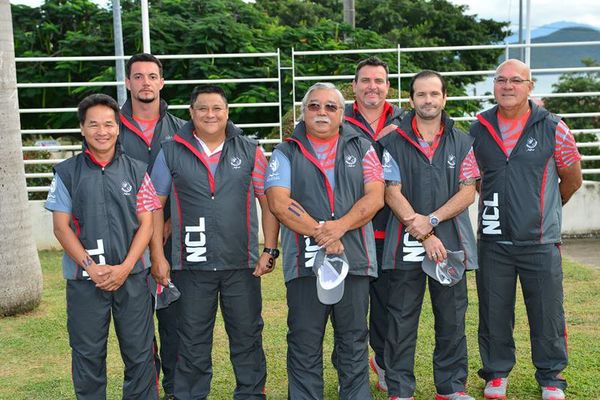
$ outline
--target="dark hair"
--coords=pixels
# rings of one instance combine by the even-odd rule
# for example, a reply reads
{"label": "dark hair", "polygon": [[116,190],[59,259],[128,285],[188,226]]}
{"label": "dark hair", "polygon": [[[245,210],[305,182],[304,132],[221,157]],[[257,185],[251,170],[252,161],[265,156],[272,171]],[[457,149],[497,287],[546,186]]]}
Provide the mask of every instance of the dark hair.
{"label": "dark hair", "polygon": [[81,125],[85,123],[87,110],[92,107],[99,105],[102,105],[112,109],[115,115],[115,119],[118,124],[119,118],[119,107],[116,101],[111,97],[105,94],[93,94],[84,98],[78,105],[78,117]]}
{"label": "dark hair", "polygon": [[388,80],[389,70],[388,64],[377,57],[375,56],[371,56],[371,57],[361,60],[357,65],[355,70],[355,74],[354,81],[357,82],[360,69],[361,69],[365,66],[380,66],[384,68],[386,73],[386,80]]}
{"label": "dark hair", "polygon": [[224,90],[220,87],[215,85],[202,85],[200,86],[196,86],[193,90],[190,96],[190,107],[192,107],[195,102],[197,98],[200,94],[217,94],[221,96],[227,107],[228,103]]}
{"label": "dark hair", "polygon": [[437,77],[441,81],[442,87],[442,94],[445,96],[447,93],[447,87],[446,82],[441,74],[435,71],[431,70],[422,70],[413,77],[410,82],[409,87],[409,94],[411,99],[413,99],[414,93],[414,85],[415,81],[422,78]]}
{"label": "dark hair", "polygon": [[151,62],[157,65],[159,69],[159,74],[161,78],[163,75],[163,68],[162,64],[158,58],[151,54],[147,53],[140,53],[134,55],[127,61],[126,68],[126,77],[130,79],[131,68],[134,63],[139,62]]}

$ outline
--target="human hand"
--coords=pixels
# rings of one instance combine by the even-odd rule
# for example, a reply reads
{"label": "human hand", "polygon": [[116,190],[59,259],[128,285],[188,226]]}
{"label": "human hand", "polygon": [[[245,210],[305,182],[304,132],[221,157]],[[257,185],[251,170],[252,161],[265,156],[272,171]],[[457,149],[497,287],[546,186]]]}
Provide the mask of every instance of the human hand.
{"label": "human hand", "polygon": [[427,256],[430,260],[437,262],[441,262],[447,258],[447,253],[445,248],[442,242],[434,235],[432,235],[422,242]]}
{"label": "human hand", "polygon": [[255,277],[259,277],[265,274],[272,272],[274,269],[276,262],[275,258],[271,255],[265,252],[263,252],[259,258],[254,271],[253,274]]}

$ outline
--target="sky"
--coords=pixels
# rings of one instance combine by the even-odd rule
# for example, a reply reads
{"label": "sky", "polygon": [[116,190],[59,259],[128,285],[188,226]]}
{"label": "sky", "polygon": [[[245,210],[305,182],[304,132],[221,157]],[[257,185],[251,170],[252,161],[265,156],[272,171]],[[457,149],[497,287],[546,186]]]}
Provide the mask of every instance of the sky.
{"label": "sky", "polygon": [[[574,22],[590,25],[600,29],[600,0],[531,0],[531,26],[532,30],[553,22],[563,21]],[[454,4],[466,5],[470,8],[466,14],[477,14],[480,18],[492,19],[500,21],[511,21],[510,29],[514,32],[518,32],[519,0],[448,0]],[[26,4],[32,6],[37,6],[43,2],[40,0],[11,0],[11,3]],[[99,4],[108,4],[109,0],[94,0]],[[524,9],[527,0],[523,0]],[[525,25],[525,16],[523,22]]]}

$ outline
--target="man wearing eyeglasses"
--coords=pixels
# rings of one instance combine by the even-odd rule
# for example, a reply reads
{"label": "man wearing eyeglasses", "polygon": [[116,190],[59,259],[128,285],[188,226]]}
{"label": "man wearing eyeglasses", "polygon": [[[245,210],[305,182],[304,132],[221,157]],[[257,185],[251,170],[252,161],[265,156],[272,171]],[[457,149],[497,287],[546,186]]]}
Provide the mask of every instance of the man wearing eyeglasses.
{"label": "man wearing eyeglasses", "polygon": [[385,199],[393,213],[388,220],[383,258],[383,269],[389,274],[388,327],[385,344],[385,368],[390,400],[413,400],[416,387],[414,367],[419,321],[425,291],[428,285],[435,322],[435,348],[433,354],[433,369],[437,400],[474,400],[465,391],[468,368],[467,349],[465,331],[465,316],[467,308],[467,285],[465,272],[452,287],[443,279],[428,276],[422,267],[426,257],[436,263],[446,262],[449,251],[462,251],[464,255],[462,270],[477,268],[476,243],[467,209],[474,201],[476,192],[475,184],[479,174],[472,147],[472,139],[454,126],[454,121],[444,112],[447,96],[447,86],[442,76],[435,71],[425,70],[415,74],[409,85],[410,103],[414,110],[404,119],[397,130],[380,141],[384,148],[383,159],[384,178],[386,182]]}
{"label": "man wearing eyeglasses", "polygon": [[509,374],[515,363],[515,346],[513,338],[515,295],[517,276],[520,281],[526,306],[531,334],[532,358],[544,400],[562,400],[567,383],[561,372],[567,365],[567,340],[563,304],[562,272],[560,248],[562,207],[582,183],[580,159],[573,136],[564,121],[528,99],[534,86],[529,67],[520,61],[512,59],[504,62],[497,68],[494,83],[494,96],[498,105],[478,115],[470,130],[474,143],[474,151],[481,170],[478,245],[480,268],[477,274],[479,305],[479,347],[483,366],[478,373],[486,382],[484,397],[490,399],[505,399]]}
{"label": "man wearing eyeglasses", "polygon": [[[155,159],[161,147],[161,142],[175,133],[186,122],[167,111],[168,106],[165,100],[161,99],[160,92],[164,86],[163,69],[162,63],[153,54],[142,53],[131,56],[126,65],[126,77],[125,82],[131,97],[121,106],[120,121],[121,141],[125,153],[134,158],[146,163],[150,172]],[[163,375],[162,385],[167,399],[172,399],[174,371],[177,354],[177,339],[175,313],[175,307],[166,307],[156,311],[160,341],[160,352],[155,351],[157,373],[162,369]],[[170,233],[167,228],[164,234],[165,252],[170,253]],[[168,207],[165,216],[168,221],[170,213]],[[155,285],[155,281],[149,284]]]}
{"label": "man wearing eyeglasses", "polygon": [[[377,269],[372,218],[383,205],[383,184],[381,164],[370,142],[356,131],[342,128],[344,97],[331,83],[317,83],[310,88],[302,100],[302,116],[291,138],[277,146],[270,160],[266,181],[266,190],[270,208],[282,224],[283,267],[287,290],[288,316],[288,351],[287,355],[288,395],[290,399],[323,399],[323,338],[327,321],[331,315],[337,352],[336,365],[338,373],[341,399],[370,399],[368,368],[368,333],[366,319],[368,307],[369,279],[376,276]],[[345,253],[349,263],[349,272],[345,279],[343,297],[334,305],[325,305],[319,301],[312,265],[316,253],[322,246],[330,254]]]}
{"label": "man wearing eyeglasses", "polygon": [[[386,101],[390,83],[388,77],[389,71],[388,64],[376,57],[370,57],[359,62],[356,67],[355,75],[352,86],[355,97],[355,102],[345,106],[345,122],[371,141],[378,152],[376,141],[394,130],[399,125],[406,112],[402,109]],[[387,324],[388,274],[383,274],[381,268],[386,224],[389,214],[389,208],[385,205],[375,216],[373,220],[378,266],[378,278],[371,281],[370,288],[369,337],[370,344],[375,354],[369,361],[370,367],[378,376],[377,388],[382,391],[387,391],[385,380],[384,357],[384,347]]]}
{"label": "man wearing eyeglasses", "polygon": [[[265,399],[266,363],[262,343],[262,305],[260,276],[272,271],[278,254],[277,243],[279,223],[270,212],[264,192],[264,175],[267,163],[264,153],[257,142],[242,135],[242,131],[229,121],[228,104],[223,90],[215,86],[199,86],[192,91],[190,102],[191,120],[178,130],[171,141],[164,142],[151,173],[157,181],[157,192],[163,205],[171,192],[172,240],[172,265],[174,282],[181,293],[177,306],[179,349],[175,372],[174,393],[177,400],[204,399],[209,395],[212,376],[211,353],[216,312],[219,301],[229,339],[231,358],[236,379],[234,399]],[[161,269],[157,274],[169,278],[169,265],[163,252],[162,239],[163,216],[158,213],[154,219],[155,228],[151,244],[152,257]],[[258,255],[258,225],[256,197],[262,210],[262,223],[265,249]]]}

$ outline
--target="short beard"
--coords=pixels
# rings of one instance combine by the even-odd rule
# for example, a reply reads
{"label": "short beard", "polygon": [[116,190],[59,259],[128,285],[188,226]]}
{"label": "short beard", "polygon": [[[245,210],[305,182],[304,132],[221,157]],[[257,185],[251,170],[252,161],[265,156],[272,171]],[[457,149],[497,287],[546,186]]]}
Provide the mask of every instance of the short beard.
{"label": "short beard", "polygon": [[154,102],[156,98],[155,97],[149,98],[143,98],[137,97],[137,100],[142,103],[149,104]]}

